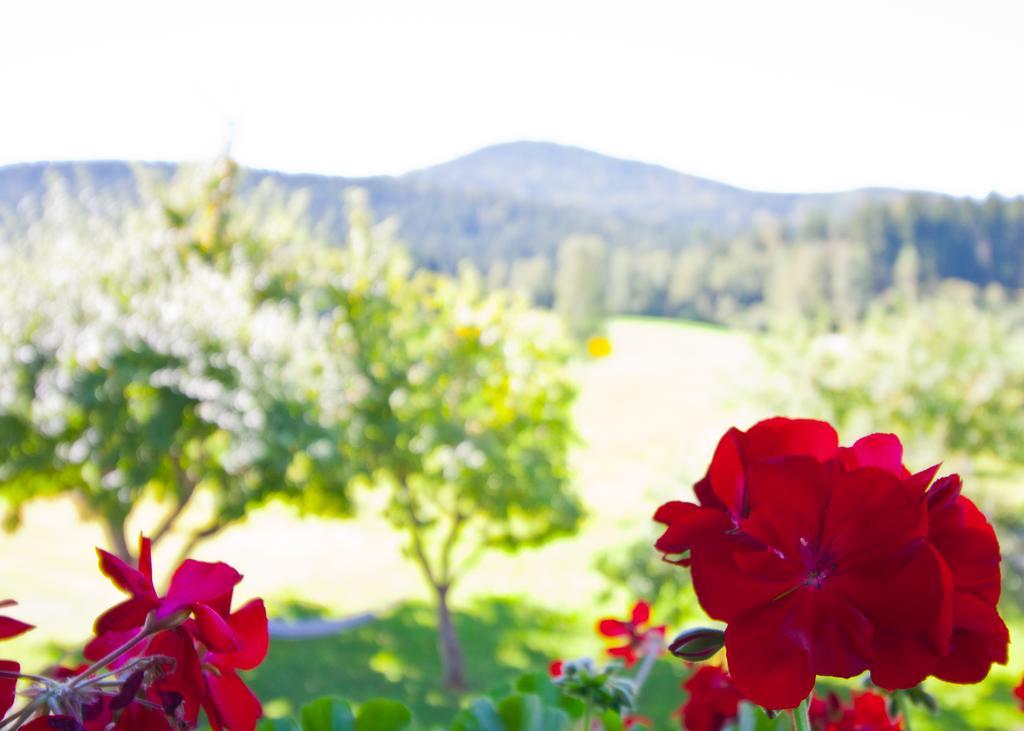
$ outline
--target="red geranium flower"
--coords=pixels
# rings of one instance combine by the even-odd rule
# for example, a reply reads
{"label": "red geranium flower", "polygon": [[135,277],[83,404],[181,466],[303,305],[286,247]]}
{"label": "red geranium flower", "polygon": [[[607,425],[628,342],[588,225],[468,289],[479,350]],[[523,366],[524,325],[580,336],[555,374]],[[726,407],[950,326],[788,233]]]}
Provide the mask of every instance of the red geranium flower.
{"label": "red geranium flower", "polygon": [[[607,651],[610,656],[622,658],[627,668],[631,667],[648,649],[648,644],[653,633],[664,639],[666,626],[646,627],[650,618],[650,605],[643,601],[638,601],[634,606],[629,620],[620,620],[612,618],[601,619],[597,625],[597,632],[606,638],[614,641]],[[626,644],[618,644],[623,638]]]}
{"label": "red geranium flower", "polygon": [[224,563],[209,563],[186,559],[174,573],[167,594],[161,598],[155,590],[152,578],[151,541],[144,537],[140,537],[138,568],[132,567],[119,558],[98,548],[101,571],[120,589],[129,594],[130,598],[101,615],[95,622],[95,631],[98,636],[111,632],[120,632],[141,628],[152,611],[155,622],[166,622],[171,626],[179,624],[190,615],[199,623],[206,639],[220,649],[234,649],[239,641],[224,619],[224,599],[230,600],[231,593],[242,577],[236,570]]}
{"label": "red geranium flower", "polygon": [[682,686],[688,693],[688,700],[677,712],[683,723],[683,728],[689,731],[720,731],[729,723],[737,718],[739,702],[743,700],[743,696],[733,683],[729,674],[719,667],[707,665],[699,668]]}
{"label": "red geranium flower", "polygon": [[1024,711],[1024,678],[1014,691],[1016,697],[1021,703],[1021,710]]}
{"label": "red geranium flower", "polygon": [[933,626],[942,603],[941,561],[926,542],[927,516],[923,502],[886,471],[871,467],[842,471],[836,463],[823,464],[813,457],[794,456],[755,462],[747,469],[745,483],[746,516],[739,521],[739,531],[703,538],[692,546],[692,571],[695,590],[702,606],[712,618],[728,623],[725,640],[731,674],[744,695],[768,709],[794,708],[810,693],[817,675],[852,677],[869,668],[875,624],[920,632]]}
{"label": "red geranium flower", "polygon": [[902,724],[900,720],[894,720],[889,716],[886,698],[874,693],[867,692],[860,694],[853,694],[851,706],[833,709],[829,714],[826,725],[821,727],[825,731],[902,731]]}
{"label": "red geranium flower", "polygon": [[[254,600],[231,614],[232,591],[242,576],[230,566],[187,560],[174,572],[166,596],[160,597],[153,585],[150,541],[141,538],[138,570],[105,551],[99,551],[101,569],[118,587],[130,594],[130,598],[103,614],[96,622],[97,635],[84,650],[87,658],[95,661],[144,631],[155,632],[132,653],[123,655],[116,665],[120,666],[137,656],[166,657],[173,661],[173,670],[159,675],[145,691],[146,700],[187,726],[195,726],[201,706],[214,730],[251,731],[262,714],[260,703],[235,672],[254,668],[265,658],[268,645],[267,618],[262,601]],[[145,707],[131,710],[129,719],[146,715]]]}
{"label": "red geranium flower", "polygon": [[929,488],[938,466],[913,474],[902,465],[903,447],[894,435],[873,434],[846,448],[837,448],[832,428],[820,421],[771,419],[745,433],[732,429],[720,442],[706,476],[695,487],[700,505],[676,502],[663,505],[654,518],[667,526],[656,545],[673,563],[691,564],[697,597],[710,616],[728,623],[726,648],[735,681],[747,696],[769,708],[793,708],[811,689],[815,675],[853,676],[869,668],[875,683],[888,689],[913,687],[930,674],[955,682],[979,682],[994,662],[1005,662],[1009,635],[996,609],[1000,586],[998,544],[990,525],[971,502],[961,495],[959,476],[944,477]]}
{"label": "red geranium flower", "polygon": [[564,663],[561,659],[550,661],[548,669],[549,676],[553,679],[557,679],[561,677],[563,673],[563,667]]}

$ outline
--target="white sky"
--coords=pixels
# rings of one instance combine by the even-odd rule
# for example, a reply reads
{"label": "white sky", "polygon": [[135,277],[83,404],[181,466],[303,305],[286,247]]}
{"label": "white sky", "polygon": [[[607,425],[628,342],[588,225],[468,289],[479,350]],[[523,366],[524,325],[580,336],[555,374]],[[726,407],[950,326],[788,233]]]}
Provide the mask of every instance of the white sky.
{"label": "white sky", "polygon": [[926,188],[962,194],[1024,193],[1024,3],[1017,0],[713,0],[533,1],[366,0],[355,2],[93,2],[78,0],[25,0],[0,4],[0,164],[47,159],[202,159],[212,157],[230,136],[236,156],[247,165],[345,175],[397,173],[439,162],[491,143],[521,139],[545,139],[652,162],[748,187],[769,190],[824,190],[874,185]]}

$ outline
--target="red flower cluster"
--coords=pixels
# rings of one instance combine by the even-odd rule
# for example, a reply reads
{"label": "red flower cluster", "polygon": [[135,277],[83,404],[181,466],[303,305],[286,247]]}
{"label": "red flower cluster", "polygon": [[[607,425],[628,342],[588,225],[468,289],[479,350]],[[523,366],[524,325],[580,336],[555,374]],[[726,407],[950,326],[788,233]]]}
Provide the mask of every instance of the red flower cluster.
{"label": "red flower cluster", "polygon": [[776,418],[761,422],[745,433],[732,428],[720,441],[706,476],[694,486],[699,503],[671,502],[660,507],[654,518],[667,527],[655,545],[670,561],[690,566],[697,597],[710,617],[726,623],[725,644],[730,670],[738,688],[753,701],[769,709],[793,708],[811,693],[816,676],[852,677],[869,670],[876,684],[889,690],[914,687],[929,675],[961,684],[981,681],[993,662],[1006,663],[1008,632],[995,607],[1000,594],[1000,552],[994,531],[975,505],[961,494],[961,480],[956,474],[933,481],[937,466],[912,475],[902,464],[902,445],[894,435],[874,434],[842,449],[833,428],[825,422]]}
{"label": "red flower cluster", "polygon": [[[50,679],[32,675],[37,684],[29,695],[36,700],[18,713],[26,716],[44,714],[20,728],[72,731],[175,731],[197,728],[201,708],[213,730],[252,731],[262,714],[261,704],[235,672],[259,666],[268,650],[267,616],[261,599],[252,601],[232,612],[232,594],[242,575],[226,564],[185,560],[173,574],[167,593],[161,596],[153,584],[150,541],[142,537],[137,568],[99,549],[100,568],[129,598],[102,614],[95,623],[95,636],[86,647],[83,655],[93,664],[72,669],[60,667]],[[9,690],[6,676],[0,679],[0,719],[10,709],[18,669],[15,663]],[[0,633],[18,628],[10,620],[0,619]],[[62,708],[64,715],[44,715],[54,708]]]}
{"label": "red flower cluster", "polygon": [[836,695],[831,695],[827,701],[816,699],[812,702],[810,714],[811,725],[814,731],[902,731],[903,726],[900,720],[891,719],[888,712],[886,699],[878,694],[867,692],[853,695],[850,706],[843,706]]}
{"label": "red flower cluster", "polygon": [[1021,683],[1015,688],[1014,693],[1015,697],[1020,701],[1021,705],[1021,710],[1024,711],[1024,679],[1022,679]]}
{"label": "red flower cluster", "polygon": [[663,644],[666,630],[665,626],[647,627],[650,619],[650,607],[647,602],[639,601],[632,608],[629,620],[609,618],[600,619],[597,625],[597,632],[612,642],[606,652],[613,657],[622,658],[626,667],[632,667],[640,657],[650,650],[655,635],[663,641],[658,644],[659,651]]}
{"label": "red flower cluster", "polygon": [[733,683],[728,673],[719,667],[707,665],[701,667],[683,683],[683,688],[688,694],[688,699],[677,713],[687,731],[720,731],[737,718],[739,702],[743,700],[743,696]]}

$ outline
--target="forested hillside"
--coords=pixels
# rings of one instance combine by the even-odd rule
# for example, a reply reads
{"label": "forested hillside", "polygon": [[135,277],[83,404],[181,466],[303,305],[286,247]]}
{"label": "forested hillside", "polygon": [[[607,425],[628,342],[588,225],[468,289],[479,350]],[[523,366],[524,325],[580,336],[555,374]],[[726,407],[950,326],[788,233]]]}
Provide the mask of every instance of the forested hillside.
{"label": "forested hillside", "polygon": [[[1014,289],[1024,287],[1024,199],[993,196],[981,201],[934,194],[875,189],[825,194],[785,194],[753,192],[644,163],[612,158],[582,149],[537,142],[518,142],[489,147],[447,163],[397,177],[346,178],[249,170],[241,180],[243,197],[269,182],[285,193],[304,192],[312,219],[336,236],[343,228],[342,191],[352,187],[364,188],[379,215],[397,220],[400,234],[420,266],[450,272],[467,260],[485,273],[491,286],[517,289],[542,306],[555,302],[558,264],[572,258],[558,254],[566,239],[584,235],[598,243],[573,250],[592,252],[592,261],[573,262],[572,267],[598,268],[610,312],[685,316],[714,321],[761,320],[766,312],[782,309],[810,313],[826,309],[834,317],[856,317],[869,299],[899,284],[927,289],[948,278]],[[0,215],[29,218],[55,180],[88,205],[110,206],[138,199],[136,171],[159,177],[169,176],[176,166],[150,163],[141,166],[114,161],[15,165],[0,170]]]}

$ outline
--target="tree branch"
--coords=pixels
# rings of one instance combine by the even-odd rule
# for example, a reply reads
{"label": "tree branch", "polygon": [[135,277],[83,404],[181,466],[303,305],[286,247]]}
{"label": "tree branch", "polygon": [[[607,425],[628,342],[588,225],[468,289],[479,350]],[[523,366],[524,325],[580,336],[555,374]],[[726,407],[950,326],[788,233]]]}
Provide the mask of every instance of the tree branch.
{"label": "tree branch", "polygon": [[198,544],[222,531],[227,525],[219,520],[197,531],[193,532],[183,547],[179,555],[177,563],[179,565],[190,556]]}
{"label": "tree branch", "polygon": [[175,503],[162,520],[150,537],[151,541],[154,546],[160,542],[171,530],[183,511],[190,501],[196,489],[197,482],[181,464],[180,455],[175,451],[170,454],[170,460],[179,489]]}
{"label": "tree branch", "polygon": [[403,502],[405,512],[410,522],[410,533],[414,555],[426,579],[433,588],[437,589],[442,586],[431,566],[430,562],[423,545],[420,533],[423,523],[416,514],[413,504],[411,491],[408,486],[405,476],[397,476],[399,487],[405,498]]}

